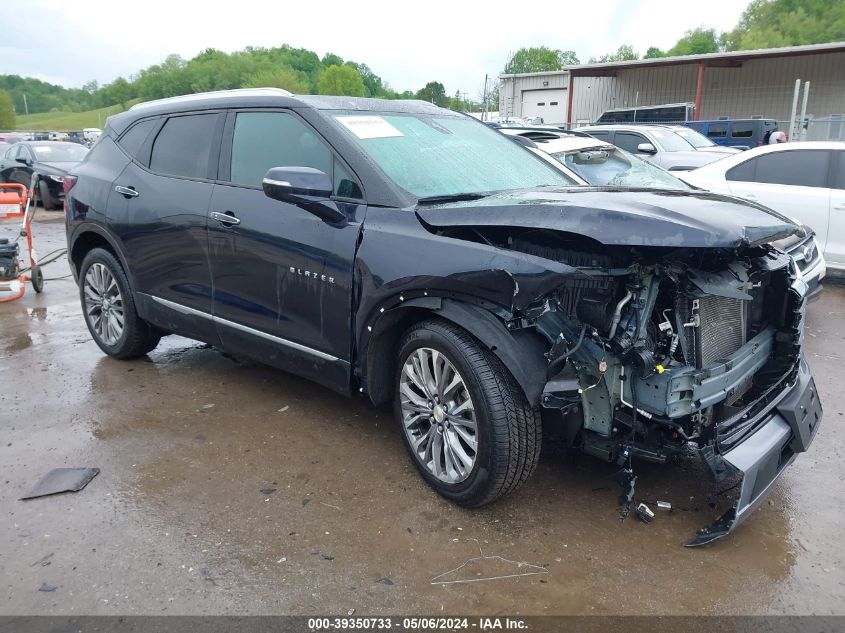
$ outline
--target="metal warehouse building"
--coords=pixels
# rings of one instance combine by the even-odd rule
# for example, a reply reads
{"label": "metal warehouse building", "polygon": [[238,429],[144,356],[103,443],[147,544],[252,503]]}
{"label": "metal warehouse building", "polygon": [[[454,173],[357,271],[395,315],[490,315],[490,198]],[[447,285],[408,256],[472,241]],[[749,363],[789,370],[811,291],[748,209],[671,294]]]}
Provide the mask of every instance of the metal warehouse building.
{"label": "metal warehouse building", "polygon": [[845,139],[845,42],[815,45],[570,66],[561,71],[500,76],[500,116],[541,117],[545,123],[574,127],[594,122],[606,110],[672,103],[695,103],[695,118],[702,120],[725,118],[775,118],[783,129],[788,128],[794,100],[796,80],[801,80],[800,111],[806,89],[807,101],[808,139]]}

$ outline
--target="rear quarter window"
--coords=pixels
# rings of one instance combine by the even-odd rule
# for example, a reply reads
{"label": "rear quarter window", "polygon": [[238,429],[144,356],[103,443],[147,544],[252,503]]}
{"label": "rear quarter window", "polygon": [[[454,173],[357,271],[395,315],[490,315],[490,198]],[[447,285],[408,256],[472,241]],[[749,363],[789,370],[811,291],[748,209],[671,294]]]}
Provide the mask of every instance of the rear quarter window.
{"label": "rear quarter window", "polygon": [[142,156],[141,153],[149,136],[153,129],[157,127],[158,119],[147,119],[136,123],[121,135],[118,141],[118,145],[132,158],[143,164],[148,163],[148,156]]}

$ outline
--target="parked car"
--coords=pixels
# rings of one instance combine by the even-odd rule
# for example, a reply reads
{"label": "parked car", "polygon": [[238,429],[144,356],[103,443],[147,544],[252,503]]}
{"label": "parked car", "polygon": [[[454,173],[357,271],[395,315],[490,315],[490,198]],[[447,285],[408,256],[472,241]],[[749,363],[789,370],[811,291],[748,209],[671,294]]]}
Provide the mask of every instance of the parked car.
{"label": "parked car", "polygon": [[651,163],[670,171],[682,171],[694,169],[728,156],[730,152],[699,152],[688,142],[673,132],[670,126],[658,125],[603,125],[580,127],[577,131],[586,132],[600,140],[609,142]]}
{"label": "parked car", "polygon": [[761,146],[725,159],[697,170],[678,175],[684,180],[701,188],[720,193],[726,193],[757,202],[798,220],[814,229],[828,268],[845,272],[845,142],[803,142]]}
{"label": "parked car", "polygon": [[693,121],[686,121],[683,125],[699,132],[720,146],[734,147],[743,150],[748,149],[766,144],[768,139],[767,135],[777,129],[777,122],[772,119],[754,118],[756,119],[736,119]]}
{"label": "parked car", "polygon": [[37,174],[36,195],[45,209],[60,209],[64,199],[63,182],[68,170],[83,160],[89,151],[85,148],[73,143],[42,141],[22,141],[11,146],[0,161],[0,182],[11,182],[30,186],[33,174]]}
{"label": "parked car", "polygon": [[698,191],[578,187],[561,171],[477,120],[422,102],[293,95],[277,89],[255,89],[186,96],[138,105],[110,118],[99,142],[65,182],[69,255],[89,332],[102,351],[117,358],[133,358],[153,350],[162,336],[174,332],[269,363],[348,395],[362,393],[374,403],[393,402],[397,428],[421,477],[447,499],[470,508],[489,503],[520,486],[537,466],[544,424],[565,429],[571,445],[621,467],[626,499],[635,496],[632,459],[664,462],[688,450],[698,451],[716,478],[743,477],[737,504],[693,539],[693,546],[724,536],[746,518],[798,452],[806,451],[820,424],[822,406],[801,351],[805,286],[789,258],[766,244],[801,231],[789,219],[747,202]]}
{"label": "parked car", "polygon": [[699,132],[689,127],[675,125],[670,127],[671,130],[680,136],[698,151],[713,152],[724,154],[739,153],[746,148],[730,147],[722,145],[718,145]]}
{"label": "parked car", "polygon": [[[599,141],[585,134],[548,128],[541,130],[534,128],[510,128],[499,131],[508,136],[531,139],[539,150],[544,151],[564,165],[573,177],[593,186],[616,186],[678,190],[690,190],[692,186],[672,174],[610,144]],[[821,280],[826,276],[826,264],[811,227],[804,226],[804,235],[791,235],[778,241],[773,244],[792,256],[809,288],[808,299],[816,297],[822,291]]]}

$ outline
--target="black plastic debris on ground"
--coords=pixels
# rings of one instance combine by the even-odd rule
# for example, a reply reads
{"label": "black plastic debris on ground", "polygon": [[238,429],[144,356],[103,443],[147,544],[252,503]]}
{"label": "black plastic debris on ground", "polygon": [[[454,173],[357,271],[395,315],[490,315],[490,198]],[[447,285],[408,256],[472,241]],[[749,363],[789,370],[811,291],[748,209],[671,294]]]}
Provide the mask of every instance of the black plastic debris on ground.
{"label": "black plastic debris on ground", "polygon": [[20,499],[25,500],[67,492],[77,492],[81,490],[100,472],[100,468],[56,468],[47,473],[29,493]]}

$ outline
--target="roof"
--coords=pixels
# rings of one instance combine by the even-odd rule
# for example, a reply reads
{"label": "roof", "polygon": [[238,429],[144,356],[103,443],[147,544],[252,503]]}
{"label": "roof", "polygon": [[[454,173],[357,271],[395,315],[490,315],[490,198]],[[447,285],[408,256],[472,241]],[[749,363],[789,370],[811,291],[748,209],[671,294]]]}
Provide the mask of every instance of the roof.
{"label": "roof", "polygon": [[570,73],[574,76],[592,76],[613,75],[616,71],[640,68],[702,63],[706,66],[719,66],[736,67],[748,60],[845,52],[845,42],[830,43],[774,48],[714,53],[612,62],[593,63],[565,66],[562,70],[532,73],[510,74],[501,74],[500,78],[543,76],[552,76]]}
{"label": "roof", "polygon": [[565,68],[574,76],[601,76],[619,70],[686,64],[702,64],[706,66],[717,66],[736,67],[741,66],[743,62],[758,59],[798,56],[841,52],[845,52],[845,42],[830,43],[774,48],[714,53],[612,62],[574,65]]}
{"label": "roof", "polygon": [[209,109],[240,107],[270,107],[313,108],[319,110],[347,110],[450,115],[457,116],[461,115],[420,100],[392,100],[356,97],[308,95],[294,95],[286,90],[275,88],[251,88],[198,93],[172,97],[140,103],[133,106],[128,110],[110,117],[107,122],[116,132],[120,133],[137,119],[148,116]]}

